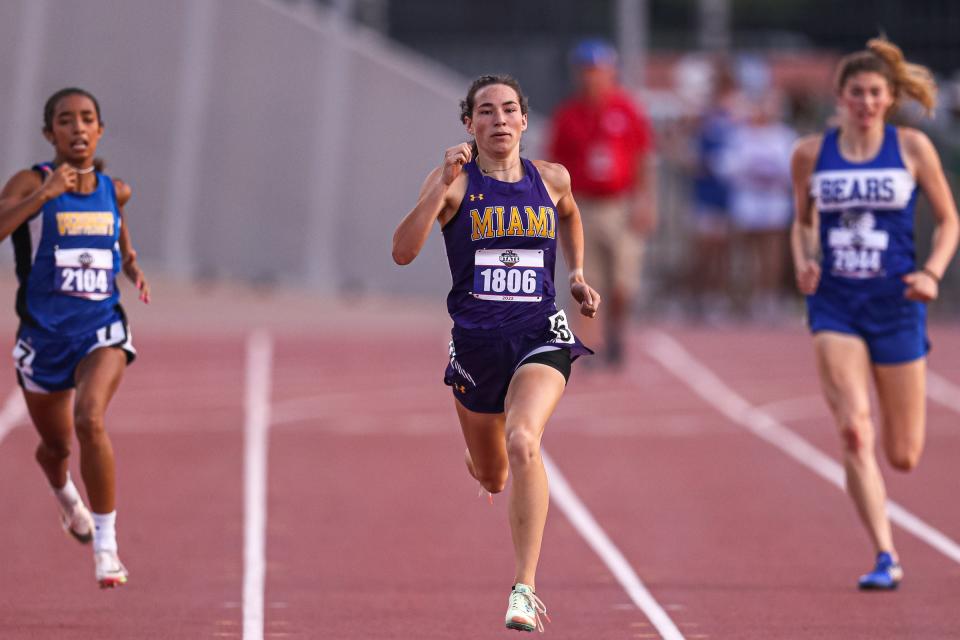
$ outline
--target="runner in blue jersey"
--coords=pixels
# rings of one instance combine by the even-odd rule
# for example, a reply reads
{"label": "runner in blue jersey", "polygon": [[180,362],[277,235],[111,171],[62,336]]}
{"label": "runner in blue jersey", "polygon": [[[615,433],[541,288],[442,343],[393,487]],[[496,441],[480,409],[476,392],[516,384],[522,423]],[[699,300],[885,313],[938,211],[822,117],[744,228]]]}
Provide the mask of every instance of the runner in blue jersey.
{"label": "runner in blue jersey", "polygon": [[[874,379],[881,415],[882,444],[890,464],[903,472],[916,467],[923,448],[925,427],[925,366],[928,349],[925,304],[937,298],[940,282],[956,250],[958,239],[957,211],[935,148],[922,132],[885,123],[905,94],[931,112],[937,89],[928,70],[906,62],[899,48],[884,38],[869,40],[866,50],[848,56],[840,62],[836,82],[839,110],[839,128],[802,139],[793,151],[792,166],[796,215],[792,232],[792,247],[798,285],[806,300],[821,384],[842,439],[847,488],[877,553],[875,568],[858,580],[860,589],[895,589],[904,575],[892,538],[884,485],[874,452],[875,425],[870,412],[870,379]],[[930,255],[917,262],[914,246],[914,207],[918,190],[925,192],[936,224]]]}
{"label": "runner in blue jersey", "polygon": [[[41,439],[35,455],[55,494],[65,530],[83,543],[93,542],[95,577],[102,588],[125,584],[128,575],[117,554],[114,456],[110,440],[104,428],[104,414],[128,364],[135,356],[129,328],[119,301],[116,277],[121,270],[136,284],[142,301],[149,302],[149,287],[137,263],[122,209],[132,193],[128,184],[102,173],[94,155],[103,130],[97,99],[84,90],[69,87],[54,94],[45,105],[43,133],[54,149],[54,160],[14,174],[0,193],[0,238],[12,237],[19,288],[15,307],[21,321],[12,357],[29,413]],[[91,509],[86,508],[68,472],[68,461],[75,431],[80,447],[80,468]]]}
{"label": "runner in blue jersey", "polygon": [[562,395],[574,358],[591,352],[572,334],[564,312],[555,306],[554,267],[559,243],[570,271],[570,291],[583,316],[595,317],[601,298],[583,279],[583,231],[566,168],[557,164],[520,157],[520,139],[527,126],[527,102],[517,82],[508,76],[483,76],[474,81],[461,105],[461,119],[474,142],[448,148],[442,163],[424,181],[416,207],[402,220],[394,235],[393,256],[398,264],[409,264],[421,250],[435,221],[442,228],[453,284],[446,303],[454,324],[445,383],[452,387],[457,412],[467,445],[466,462],[470,474],[491,494],[503,491],[509,472],[514,477],[508,514],[514,546],[515,572],[505,623],[508,628],[530,631],[542,627],[543,603],[535,594],[535,576],[548,507],[547,479],[539,449],[544,427]]}

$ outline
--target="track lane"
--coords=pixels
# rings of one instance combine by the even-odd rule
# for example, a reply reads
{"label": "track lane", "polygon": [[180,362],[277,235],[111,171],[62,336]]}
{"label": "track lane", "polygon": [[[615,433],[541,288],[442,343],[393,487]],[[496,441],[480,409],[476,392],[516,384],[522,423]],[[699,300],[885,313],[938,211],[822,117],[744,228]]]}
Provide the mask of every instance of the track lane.
{"label": "track lane", "polygon": [[[716,583],[718,602],[735,591],[738,580],[755,581],[761,607],[730,602],[718,611],[710,598],[700,604],[711,611],[706,617],[721,625],[720,637],[733,633],[738,637],[789,637],[788,629],[816,629],[826,637],[947,637],[957,632],[957,618],[947,594],[957,575],[954,563],[900,531],[898,537],[901,554],[911,558],[907,566],[908,580],[899,594],[859,594],[852,587],[856,576],[870,564],[869,549],[846,497],[779,452],[746,435],[732,440],[746,442],[729,447],[713,438],[700,444],[706,452],[692,451],[684,460],[697,460],[697,476],[718,463],[707,451],[722,459],[725,468],[709,474],[723,490],[713,494],[724,516],[740,514],[733,518],[722,517],[715,526],[702,525],[707,533],[734,546],[720,545],[722,555],[737,558],[738,562],[721,572],[717,583],[703,574],[704,586]],[[671,331],[684,345],[709,365],[739,393],[754,403],[769,402],[786,393],[809,395],[804,378],[795,371],[803,347],[809,348],[808,336],[770,332],[769,336],[719,332]],[[913,495],[905,505],[914,510],[953,511],[948,504]],[[738,624],[726,612],[741,610],[744,622],[765,621],[759,629],[725,626]],[[704,515],[719,510],[706,502],[694,509]],[[781,600],[775,594],[793,586],[801,590]],[[778,476],[783,476],[779,489],[770,497],[769,485]],[[715,410],[705,410],[705,421],[718,422]],[[741,521],[740,531],[731,536],[722,533]],[[676,495],[677,505],[692,495],[689,491]],[[728,486],[740,475],[753,481]],[[809,610],[817,610],[817,624],[810,623]],[[809,526],[811,516],[819,515],[815,529]],[[778,632],[771,625],[779,619],[784,623]],[[949,456],[949,451],[938,452],[930,456]],[[730,589],[721,589],[722,583],[732,583]],[[658,395],[667,390],[651,388]],[[827,442],[833,437],[828,426]],[[755,505],[744,504],[747,496]],[[687,477],[686,490],[693,489]],[[813,503],[803,504],[812,495]],[[704,569],[718,561],[710,560]]]}
{"label": "track lane", "polygon": [[[105,592],[95,586],[91,549],[77,544],[60,530],[55,503],[32,457],[37,440],[33,428],[19,427],[0,445],[0,483],[11,490],[0,492],[0,505],[11,526],[0,527],[0,554],[5,586],[0,592],[0,636],[7,640],[42,638],[100,639],[239,638],[241,566],[241,409],[242,342],[229,340],[137,339],[141,359],[130,368],[106,419],[117,456],[118,492],[118,533],[123,559],[132,573],[129,585]],[[74,458],[72,474],[80,487],[78,461]],[[205,394],[191,394],[199,387]]]}
{"label": "track lane", "polygon": [[[506,494],[496,497],[493,508],[477,496],[475,482],[468,477],[462,461],[463,446],[449,392],[439,383],[447,352],[440,336],[409,337],[401,346],[366,339],[362,344],[342,339],[332,342],[280,341],[276,361],[276,407],[308,407],[311,389],[322,398],[337,394],[338,402],[312,420],[307,415],[272,426],[267,604],[267,634],[322,635],[340,638],[400,638],[499,637],[504,633],[502,623],[512,572],[512,554],[506,515]],[[652,627],[562,514],[554,508],[548,520],[538,586],[554,621],[546,629],[554,638],[629,637],[652,632]],[[398,380],[418,391],[405,393],[400,412],[389,384],[380,382]],[[378,368],[377,353],[390,353],[390,363]],[[344,394],[354,389],[352,407]]]}

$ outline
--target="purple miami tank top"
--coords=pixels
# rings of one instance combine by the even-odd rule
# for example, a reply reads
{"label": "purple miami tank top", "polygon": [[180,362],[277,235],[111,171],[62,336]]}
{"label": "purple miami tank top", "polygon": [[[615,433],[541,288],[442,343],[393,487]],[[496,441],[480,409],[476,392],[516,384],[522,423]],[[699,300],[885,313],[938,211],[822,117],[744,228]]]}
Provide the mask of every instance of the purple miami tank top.
{"label": "purple miami tank top", "polygon": [[466,329],[491,329],[514,325],[528,325],[548,317],[556,312],[554,279],[557,245],[557,218],[555,206],[535,166],[525,158],[521,160],[525,174],[519,182],[511,183],[499,181],[484,175],[474,161],[463,166],[468,175],[468,186],[459,210],[443,228],[444,243],[452,278],[452,287],[447,299],[448,310],[456,326]]}

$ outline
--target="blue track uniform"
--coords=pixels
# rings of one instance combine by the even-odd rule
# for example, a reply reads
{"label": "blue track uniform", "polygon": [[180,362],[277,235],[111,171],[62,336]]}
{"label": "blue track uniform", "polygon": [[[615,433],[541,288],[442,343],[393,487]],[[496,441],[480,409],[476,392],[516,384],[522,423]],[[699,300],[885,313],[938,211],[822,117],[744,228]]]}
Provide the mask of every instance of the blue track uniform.
{"label": "blue track uniform", "polygon": [[443,229],[444,242],[453,282],[447,301],[448,310],[454,322],[449,363],[444,379],[464,406],[473,411],[488,413],[502,413],[507,388],[516,369],[530,356],[550,350],[567,349],[572,359],[592,352],[581,344],[569,328],[564,312],[555,306],[554,270],[557,250],[557,217],[555,206],[535,166],[528,159],[522,159],[525,175],[518,183],[501,182],[482,174],[474,161],[464,165],[469,183],[459,210]]}
{"label": "blue track uniform", "polygon": [[[19,286],[16,306],[20,323],[13,355],[20,383],[28,391],[51,392],[74,387],[74,371],[82,358],[97,348],[111,346],[123,348],[130,363],[136,354],[119,299],[116,278],[121,268],[119,240],[121,222],[112,178],[98,172],[96,190],[90,194],[66,193],[48,202],[33,216],[14,231],[12,235]],[[44,165],[39,165],[33,168],[45,177]]]}
{"label": "blue track uniform", "polygon": [[916,270],[914,239],[914,210],[917,193],[916,183],[903,162],[895,126],[886,125],[881,149],[871,161],[860,163],[849,162],[841,156],[838,146],[839,130],[833,129],[825,134],[810,184],[811,194],[820,215],[820,241],[823,252],[821,281],[815,294],[806,298],[811,332],[830,331],[857,335],[864,338],[874,364],[895,364],[909,362],[925,356],[929,349],[926,331],[926,309],[925,304],[905,299],[903,276]]}

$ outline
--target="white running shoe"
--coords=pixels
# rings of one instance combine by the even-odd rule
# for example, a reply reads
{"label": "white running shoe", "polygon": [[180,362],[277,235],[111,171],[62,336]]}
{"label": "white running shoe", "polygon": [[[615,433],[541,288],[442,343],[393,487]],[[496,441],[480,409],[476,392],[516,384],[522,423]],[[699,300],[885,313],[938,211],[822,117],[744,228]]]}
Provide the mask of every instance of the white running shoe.
{"label": "white running shoe", "polygon": [[95,568],[96,578],[99,584],[102,589],[111,588],[125,584],[128,578],[128,571],[120,561],[116,551],[100,551],[95,553]]}
{"label": "white running shoe", "polygon": [[543,633],[544,627],[540,618],[541,614],[549,623],[550,619],[544,604],[535,594],[531,587],[521,583],[516,583],[510,595],[505,621],[506,628],[530,632],[536,630]]}
{"label": "white running shoe", "polygon": [[93,539],[94,522],[91,514],[82,501],[77,501],[73,506],[67,509],[60,505],[61,522],[64,529],[67,533],[83,544],[89,544]]}

